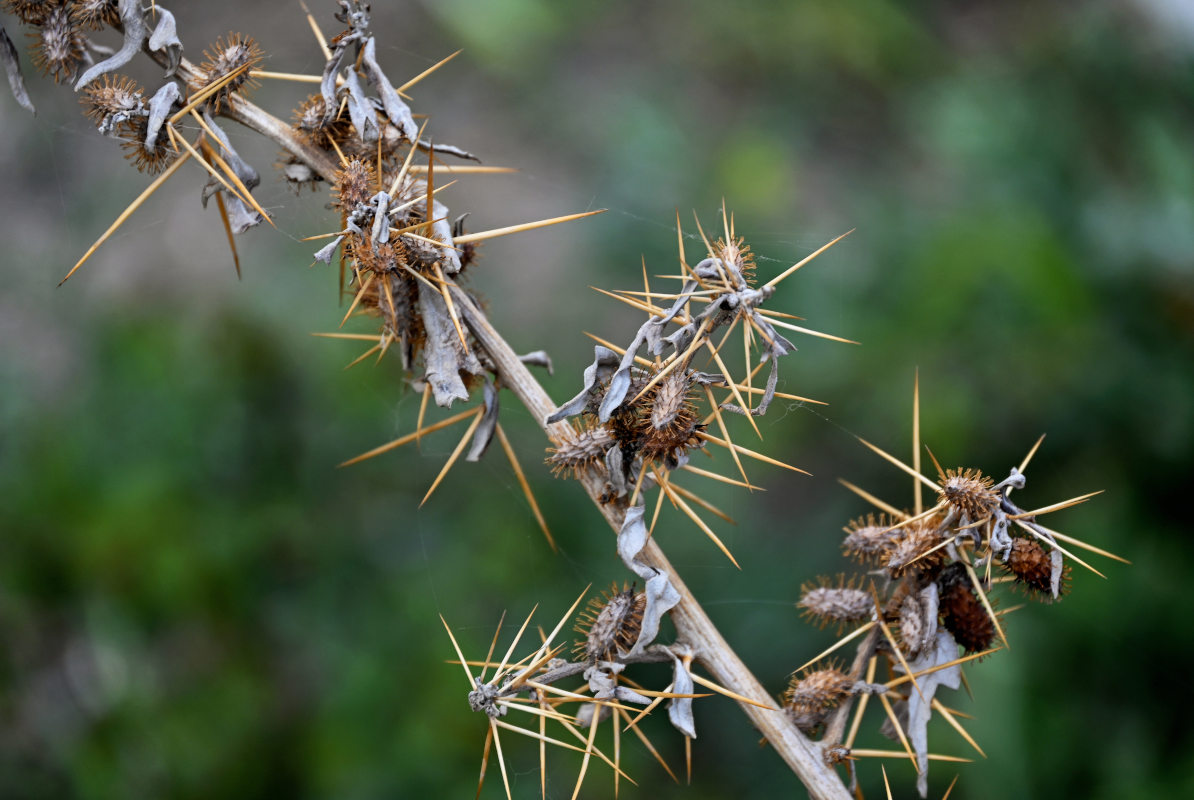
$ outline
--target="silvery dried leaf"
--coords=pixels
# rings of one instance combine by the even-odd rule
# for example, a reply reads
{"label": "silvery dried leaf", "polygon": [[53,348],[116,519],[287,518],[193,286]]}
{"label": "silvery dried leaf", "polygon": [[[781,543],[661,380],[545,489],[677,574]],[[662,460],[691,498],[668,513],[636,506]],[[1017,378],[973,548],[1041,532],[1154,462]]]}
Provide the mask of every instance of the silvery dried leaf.
{"label": "silvery dried leaf", "polygon": [[374,220],[370,238],[374,245],[383,244],[389,242],[390,227],[387,213],[390,201],[389,193],[380,190],[372,199],[374,206]]}
{"label": "silvery dried leaf", "polygon": [[156,147],[156,141],[161,127],[173,106],[181,97],[181,92],[177,83],[170,81],[162,86],[151,98],[148,105],[149,114],[147,122],[147,135],[144,143],[146,151],[153,152]]}
{"label": "silvery dried leaf", "polygon": [[[907,716],[906,733],[917,758],[920,769],[917,785],[921,798],[927,797],[928,757],[927,726],[932,713],[931,704],[937,688],[941,686],[957,690],[961,684],[961,666],[956,664],[926,675],[918,675],[917,681],[920,691],[913,687],[907,701]],[[952,635],[947,631],[938,629],[935,647],[927,648],[925,653],[909,663],[909,667],[915,674],[957,659],[958,646]],[[895,665],[894,670],[903,672],[902,665]]]}
{"label": "silvery dried leaf", "polygon": [[[692,707],[694,698],[688,697],[682,698],[672,698],[669,702],[668,713],[670,722],[682,733],[690,739],[696,739],[695,724]],[[674,674],[672,692],[679,694],[692,694],[694,690],[694,683],[690,673],[682,660],[674,656]]]}
{"label": "silvery dried leaf", "polygon": [[1063,573],[1064,560],[1062,552],[1056,548],[1050,551],[1051,569],[1051,590],[1053,600],[1059,599],[1060,583]]}
{"label": "silvery dried leaf", "polygon": [[358,137],[364,142],[369,143],[377,141],[380,131],[376,113],[359,80],[354,69],[347,69],[344,74],[348,100],[347,106],[351,121],[357,132]]}
{"label": "silvery dried leaf", "polygon": [[145,42],[148,31],[144,19],[139,0],[120,0],[119,5],[121,24],[123,28],[124,38],[121,48],[109,58],[87,69],[76,82],[74,88],[76,92],[98,77],[122,67],[134,58]]}
{"label": "silvery dried leaf", "polygon": [[618,552],[627,568],[646,581],[644,589],[647,600],[643,616],[639,638],[628,655],[636,656],[652,643],[658,634],[662,616],[676,606],[682,598],[665,573],[639,560],[638,555],[647,542],[648,530],[643,520],[644,506],[640,504],[627,509],[617,542]]}
{"label": "silvery dried leaf", "polygon": [[416,141],[418,134],[418,127],[408,106],[403,102],[384,72],[377,63],[375,40],[371,35],[365,42],[361,52],[361,64],[370,81],[377,90],[383,107],[389,120],[399,128],[405,138],[412,143]]}
{"label": "silvery dried leaf", "polygon": [[344,235],[338,235],[330,243],[317,251],[314,255],[315,260],[320,261],[326,264],[330,264],[332,258],[336,250],[344,239]]}
{"label": "silvery dried leaf", "polygon": [[475,356],[464,351],[442,295],[437,291],[420,284],[418,288],[418,306],[426,333],[426,345],[424,350],[425,378],[431,386],[437,405],[449,408],[454,400],[468,400],[468,392],[460,376],[461,371],[479,375],[483,370]]}
{"label": "silvery dried leaf", "polygon": [[549,376],[554,374],[552,362],[547,352],[543,350],[539,350],[517,356],[521,362],[529,366],[538,366],[546,369]]}
{"label": "silvery dried leaf", "polygon": [[599,384],[604,382],[617,367],[620,362],[621,358],[618,354],[606,347],[598,345],[594,347],[594,361],[583,373],[584,382],[581,392],[546,418],[546,423],[551,424],[582,412],[592,397],[592,392]]}
{"label": "silvery dried leaf", "polygon": [[18,52],[2,26],[0,26],[0,59],[3,60],[10,88],[14,97],[20,105],[31,113],[36,114],[36,110],[29,97],[21,73]]}
{"label": "silvery dried leaf", "polygon": [[[459,253],[452,245],[453,237],[451,224],[448,220],[449,212],[448,208],[438,201],[434,201],[430,212],[424,218],[432,220],[432,237],[443,243],[441,249],[441,265],[445,274],[450,276],[459,273],[461,269]],[[419,181],[419,190],[425,194],[427,188],[425,182]]]}
{"label": "silvery dried leaf", "polygon": [[175,74],[181,61],[183,46],[177,34],[177,27],[173,14],[159,4],[155,4],[155,12],[158,18],[158,22],[148,40],[148,46],[151,52],[165,52],[167,62],[166,78]]}
{"label": "silvery dried leaf", "polygon": [[469,463],[478,461],[485,452],[495,433],[498,420],[499,410],[498,391],[490,377],[486,376],[483,386],[484,406],[485,410],[473,437],[473,441],[466,459]]}

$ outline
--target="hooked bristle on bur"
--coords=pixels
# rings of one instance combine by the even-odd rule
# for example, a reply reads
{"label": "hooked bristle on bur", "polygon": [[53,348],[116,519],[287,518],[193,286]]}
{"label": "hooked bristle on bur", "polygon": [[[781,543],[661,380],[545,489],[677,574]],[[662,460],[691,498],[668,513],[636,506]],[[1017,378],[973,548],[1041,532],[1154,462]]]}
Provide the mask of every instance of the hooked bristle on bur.
{"label": "hooked bristle on bur", "polygon": [[587,609],[580,615],[574,630],[587,638],[576,645],[576,652],[592,663],[599,661],[612,661],[629,652],[638,640],[646,604],[646,594],[636,591],[633,585],[624,585],[620,592],[615,584],[607,591],[603,591],[600,597],[591,598]]}

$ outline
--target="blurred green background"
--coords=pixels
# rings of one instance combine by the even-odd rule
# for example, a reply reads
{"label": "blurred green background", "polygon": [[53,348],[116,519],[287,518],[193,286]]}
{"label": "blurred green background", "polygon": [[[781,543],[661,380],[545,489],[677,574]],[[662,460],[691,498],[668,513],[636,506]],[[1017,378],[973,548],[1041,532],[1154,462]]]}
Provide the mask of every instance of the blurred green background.
{"label": "blurred green background", "polygon": [[[908,457],[913,373],[920,368],[924,440],[943,461],[1002,475],[1046,432],[1020,501],[1034,507],[1099,488],[1106,494],[1051,519],[1055,527],[1131,558],[1132,567],[1094,558],[1109,580],[1076,570],[1072,594],[1057,606],[1030,606],[1007,619],[1012,648],[968,670],[974,698],[952,697],[989,759],[932,768],[931,797],[962,774],[952,798],[1194,796],[1194,738],[1184,717],[1194,705],[1184,674],[1192,653],[1188,505],[1194,426],[1194,12],[1184,0],[1084,2],[627,3],[453,0],[374,5],[382,60],[392,77],[415,74],[461,46],[466,53],[411,91],[436,136],[521,173],[463,180],[443,197],[475,230],[604,206],[602,217],[487,244],[473,281],[516,350],[550,349],[558,371],[545,383],[557,400],[573,395],[592,347],[582,331],[626,341],[638,319],[586,287],[635,287],[643,257],[652,273],[673,271],[675,208],[713,228],[723,196],[769,277],[851,227],[857,231],[785,284],[773,304],[863,347],[805,339],[782,367],[785,390],[829,401],[829,407],[776,406],[762,422],[767,451],[814,472],[812,479],[756,466],[765,494],[709,493],[740,522],[716,526],[743,566],[739,573],[690,525],[666,512],[657,536],[712,616],[769,689],[832,639],[798,619],[799,584],[848,567],[837,553],[841,525],[868,509],[835,481],[841,476],[905,506],[910,481],[858,445],[854,433]],[[609,531],[575,485],[549,477],[539,430],[510,397],[502,415],[562,550],[548,549],[499,450],[455,470],[424,508],[417,504],[460,434],[447,432],[348,470],[336,463],[412,429],[419,404],[394,363],[341,370],[359,348],[308,336],[340,324],[333,277],[298,239],[333,228],[323,195],[296,197],[268,174],[275,151],[239,129],[229,133],[267,177],[257,194],[278,220],[240,238],[244,277],[237,281],[215,210],[199,208],[200,172],[187,167],[61,290],[54,284],[146,183],[81,117],[71,92],[27,73],[37,118],[0,97],[0,243],[0,796],[7,798],[245,797],[375,798],[473,795],[486,724],[465,705],[467,687],[437,615],[444,615],[471,656],[482,656],[503,610],[550,627],[584,587],[624,580]],[[693,786],[677,789],[634,741],[625,740],[626,797],[768,797],[802,791],[730,702],[698,702]],[[275,71],[318,72],[321,62],[297,3],[208,3],[175,9],[190,57],[231,28],[258,37]],[[539,796],[534,742],[504,739],[516,797]],[[271,82],[254,97],[285,118],[304,88]],[[661,716],[645,729],[673,765],[683,764],[683,745]],[[557,754],[549,796],[569,797],[578,761]],[[911,766],[887,761],[897,797],[915,794]],[[593,765],[583,796],[612,796],[609,769]],[[939,722],[934,749],[966,757],[969,746]],[[861,764],[867,796],[883,796],[877,762]],[[333,34],[330,3],[313,3],[318,19]],[[483,796],[503,796],[494,766]]]}

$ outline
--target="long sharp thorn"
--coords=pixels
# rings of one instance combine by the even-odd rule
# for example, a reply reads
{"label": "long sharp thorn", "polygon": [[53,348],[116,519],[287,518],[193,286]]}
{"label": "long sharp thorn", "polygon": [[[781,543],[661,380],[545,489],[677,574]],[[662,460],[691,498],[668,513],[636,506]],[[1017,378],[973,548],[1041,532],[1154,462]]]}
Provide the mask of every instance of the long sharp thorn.
{"label": "long sharp thorn", "polygon": [[581,593],[573,604],[563,616],[549,635],[545,638],[543,643],[538,651],[540,655],[549,649],[549,642],[553,640],[567,620],[571,618],[577,607],[591,588],[591,583]]}
{"label": "long sharp thorn", "polygon": [[1037,523],[1037,526],[1057,539],[1067,542],[1075,546],[1117,561],[1130,565],[1132,562],[1120,556],[1087,543],[1074,537],[1067,535],[1046,527]]}
{"label": "long sharp thorn", "polygon": [[828,648],[793,671],[794,672],[799,672],[814,664],[868,631],[876,625],[876,621],[870,621],[844,637]]}
{"label": "long sharp thorn", "polygon": [[374,345],[343,368],[347,370],[360,363],[374,353],[381,349],[382,345],[380,343]]}
{"label": "long sharp thorn", "polygon": [[[1001,648],[995,647],[976,653],[971,654],[954,659],[950,661],[927,668],[916,673],[916,677],[923,677],[932,673],[971,661],[982,658],[999,651]],[[884,682],[888,689],[892,689],[909,681],[910,677],[907,674]]]}
{"label": "long sharp thorn", "polygon": [[881,765],[881,769],[882,775],[884,782],[886,795],[888,800],[892,800],[892,794],[891,789],[887,775],[885,769],[885,767]]}
{"label": "long sharp thorn", "polygon": [[340,328],[344,325],[355,310],[374,280],[375,273],[371,273],[362,284],[348,310],[340,323]]}
{"label": "long sharp thorn", "polygon": [[961,774],[955,775],[948,788],[945,794],[943,795],[942,800],[948,800],[949,797]]}
{"label": "long sharp thorn", "polygon": [[790,275],[805,265],[844,238],[855,231],[852,229],[832,240],[789,268],[779,275],[769,281],[765,286],[774,286],[778,284]]}
{"label": "long sharp thorn", "polygon": [[279,72],[256,69],[249,70],[249,77],[256,79],[267,79],[282,80],[303,83],[321,83],[323,76],[294,73]]}
{"label": "long sharp thorn", "polygon": [[683,234],[677,207],[676,212],[677,240],[680,264],[682,273],[686,273],[689,269],[685,258]]}
{"label": "long sharp thorn", "polygon": [[[770,710],[774,710],[774,706],[766,703],[762,703],[732,691],[698,675],[694,674],[690,672],[690,676],[695,683],[732,699],[738,702]],[[684,695],[671,695],[674,696],[686,696]]]}
{"label": "long sharp thorn", "polygon": [[940,494],[942,490],[937,485],[921,474],[897,459],[861,437],[856,437],[860,442],[878,455],[923,483],[930,487],[935,493]]}
{"label": "long sharp thorn", "polygon": [[331,52],[328,47],[326,40],[318,24],[308,8],[304,0],[299,0],[300,4],[302,8],[323,55],[325,61],[331,60]]}
{"label": "long sharp thorn", "polygon": [[478,408],[473,408],[426,427],[421,426],[415,432],[401,437],[341,463],[338,467],[346,467],[389,451],[413,441],[417,441],[422,436],[450,426],[467,418],[478,414]]}
{"label": "long sharp thorn", "polygon": [[629,713],[619,709],[616,712],[622,720],[628,722],[623,730],[628,729],[632,730],[647,749],[665,770],[675,783],[679,783],[678,779],[670,767],[650,741],[648,737],[639,729],[639,727],[629,720]]}
{"label": "long sharp thorn", "polygon": [[480,794],[482,790],[487,769],[489,756],[493,741],[493,729],[491,725],[488,729],[484,746],[476,797],[479,800]]}
{"label": "long sharp thorn", "polygon": [[739,564],[721,540],[682,498],[670,486],[665,489],[668,493],[670,498],[710,539],[733,564],[737,569],[742,570]]}
{"label": "long sharp thorn", "polygon": [[470,690],[476,687],[471,671],[469,669],[460,647],[445,619],[441,613],[440,618],[448,634],[454,649],[458,656],[463,669],[464,669],[470,688]]}
{"label": "long sharp thorn", "polygon": [[706,385],[705,390],[706,396],[720,430],[725,439],[722,444],[730,450],[731,457],[738,469],[743,481],[749,485],[750,483],[740,459],[735,445],[732,444],[724,418],[721,412],[720,406],[716,401],[710,387]]}
{"label": "long sharp thorn", "polygon": [[590,728],[589,735],[579,774],[572,796],[572,800],[576,800],[583,782],[588,767],[600,717],[600,714],[595,710],[590,723]]}
{"label": "long sharp thorn", "polygon": [[918,761],[910,745],[903,729],[890,703],[885,694],[879,694],[878,696],[890,721],[891,721],[896,732],[908,756],[912,762],[917,774],[920,774],[920,769]]}
{"label": "long sharp thorn", "polygon": [[1034,444],[1019,466],[1018,471],[1023,474],[1026,470],[1030,462],[1045,439],[1045,434],[1042,434]]}
{"label": "long sharp thorn", "polygon": [[884,621],[882,621],[882,613],[877,596],[873,595],[874,599],[879,628],[895,653],[906,674],[911,676],[913,686],[923,701],[925,698],[910,666],[906,660],[901,649]]}
{"label": "long sharp thorn", "polygon": [[704,432],[698,432],[699,437],[706,440],[741,453],[757,460],[797,472],[806,475],[812,475],[812,473],[769,457],[757,452],[731,442],[729,443]]}
{"label": "long sharp thorn", "polygon": [[[596,342],[605,346],[621,355],[625,355],[625,349],[609,341],[589,332],[584,332],[584,334]],[[635,360],[635,364],[648,368],[655,366],[650,360],[636,355]]]}
{"label": "long sharp thorn", "polygon": [[440,288],[452,322],[457,333],[462,347],[467,355],[469,351],[469,347],[453,301],[449,289],[448,284],[440,266],[439,262],[435,262],[434,267],[436,275],[441,282]]}
{"label": "long sharp thorn", "polygon": [[1093,492],[1041,508],[1008,516],[1012,519],[1028,519],[1032,517],[1049,513],[1080,504],[1093,497],[1103,493],[1104,489]]}
{"label": "long sharp thorn", "polygon": [[705,500],[694,493],[674,483],[669,483],[670,487],[679,494],[730,524],[737,524],[729,515],[722,511],[711,503]]}
{"label": "long sharp thorn", "polygon": [[497,721],[491,718],[490,721],[494,737],[495,748],[497,753],[499,765],[507,798],[507,800],[512,800],[512,796],[510,788],[508,776],[501,745],[498,729]]}
{"label": "long sharp thorn", "polygon": [[536,603],[522,624],[515,636],[495,673],[495,676],[503,674],[508,662],[538,606]]}
{"label": "long sharp thorn", "polygon": [[474,418],[463,436],[420,503],[420,508],[424,505],[434,492],[466,447],[477,427],[482,417],[483,406],[478,406],[474,414]]}
{"label": "long sharp thorn", "polygon": [[133,213],[192,156],[188,153],[183,153],[131,203],[125,209],[79,260],[58,284],[59,287],[68,280],[111,236]]}
{"label": "long sharp thorn", "polygon": [[[418,148],[412,145],[402,166],[392,182],[388,194],[392,197],[396,195],[400,187],[403,180],[409,172],[413,158]],[[424,120],[423,124],[420,127],[416,138],[421,139],[428,120]],[[429,203],[428,208],[432,207]]]}
{"label": "long sharp thorn", "polygon": [[987,614],[992,621],[1001,640],[1006,648],[1010,650],[1010,646],[997,616],[986,593],[983,589],[980,581],[972,566],[968,563],[962,562],[970,578],[976,592]]}
{"label": "long sharp thorn", "polygon": [[1016,519],[1015,523],[1041,541],[1060,551],[1069,558],[1102,578],[1107,579],[1104,574],[1083,560],[1061,546],[1054,541],[1051,541],[1035,529],[1036,526],[1025,524],[1023,520]]}
{"label": "long sharp thorn", "polygon": [[[485,658],[485,664],[489,663],[496,647],[497,641],[500,635],[503,623],[507,612],[504,609],[501,614],[489,649]],[[483,668],[480,675],[480,681],[485,682],[485,676],[486,668]]]}
{"label": "long sharp thorn", "polygon": [[[920,408],[919,385],[919,370],[916,369],[914,379],[913,428],[913,469],[917,474],[921,474],[920,433]],[[922,487],[920,481],[914,479],[914,515],[919,515],[923,510]]]}
{"label": "long sharp thorn", "polygon": [[461,49],[440,60],[440,61],[428,68],[397,88],[397,91],[403,92],[412,87],[422,80],[427,77],[459,55],[463,50]]}
{"label": "long sharp thorn", "polygon": [[932,461],[941,481],[945,481],[945,473],[940,464],[931,450],[926,444],[924,448]]}
{"label": "long sharp thorn", "polygon": [[[863,693],[859,700],[857,709],[845,742],[846,749],[852,749],[866,708],[870,697],[870,693]],[[866,683],[873,683],[878,656],[871,656],[868,665],[866,673]]]}
{"label": "long sharp thorn", "polygon": [[522,469],[515,453],[500,423],[497,423],[496,430],[499,441],[509,461],[517,479],[530,506],[540,528],[554,553],[558,552],[558,548]]}
{"label": "long sharp thorn", "polygon": [[[276,225],[268,214],[258,203],[242,180],[220,155],[217,149],[205,143],[205,151],[215,165],[219,167],[237,188],[237,192],[242,200],[249,204],[267,222],[276,229]],[[211,136],[213,140],[219,140],[203,118],[196,112],[192,111],[192,115]]]}
{"label": "long sharp thorn", "polygon": [[[888,750],[866,749],[861,748],[856,750],[851,750],[851,756],[861,758],[902,758],[906,757],[906,753],[893,750]],[[972,759],[954,756],[928,753],[926,756],[929,761],[936,761],[960,763],[972,763]]]}
{"label": "long sharp thorn", "polygon": [[765,489],[709,471],[687,464],[680,468],[681,469],[713,480],[731,485],[749,489],[755,491],[765,491]]}
{"label": "long sharp thorn", "polygon": [[812,336],[842,343],[855,344],[860,344],[858,341],[836,336],[786,322],[776,319],[772,319],[770,324]]}
{"label": "long sharp thorn", "polygon": [[[750,413],[750,404],[743,400],[735,382],[729,377],[730,373],[717,351],[713,350],[713,357],[718,366],[727,377],[727,381],[730,389],[737,403],[745,412],[744,416],[750,423],[760,440],[763,438],[755,420],[754,415]],[[711,343],[706,340],[706,344],[711,347]]]}
{"label": "long sharp thorn", "polygon": [[377,334],[334,333],[326,333],[316,332],[309,334],[312,336],[326,338],[361,341],[377,342],[379,338]]}
{"label": "long sharp thorn", "polygon": [[593,211],[585,212],[516,225],[469,234],[456,238],[453,242],[460,244],[472,242],[509,235],[520,232],[562,223],[602,213],[607,209],[599,209]]}
{"label": "long sharp thorn", "polygon": [[888,504],[869,493],[859,487],[844,479],[839,479],[839,483],[865,500],[898,520],[906,520],[910,518],[908,514]]}
{"label": "long sharp thorn", "polygon": [[231,251],[238,280],[242,278],[240,263],[234,238],[223,197],[222,193],[216,191],[215,196],[217,206]]}
{"label": "long sharp thorn", "polygon": [[952,713],[937,699],[933,697],[932,702],[932,708],[939,712],[944,719],[984,758],[987,758],[984,752],[959,722],[954,717]]}

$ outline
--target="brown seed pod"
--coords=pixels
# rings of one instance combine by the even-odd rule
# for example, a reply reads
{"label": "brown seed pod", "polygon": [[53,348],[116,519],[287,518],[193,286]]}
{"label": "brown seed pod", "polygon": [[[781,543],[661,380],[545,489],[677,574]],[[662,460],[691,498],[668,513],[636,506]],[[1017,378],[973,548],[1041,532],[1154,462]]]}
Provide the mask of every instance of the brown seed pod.
{"label": "brown seed pod", "polygon": [[932,519],[910,525],[903,529],[905,533],[888,552],[886,566],[893,577],[902,577],[908,570],[930,573],[942,564],[945,558],[944,548],[937,547],[943,542]]}
{"label": "brown seed pod", "polygon": [[830,667],[793,676],[787,689],[781,697],[782,707],[796,726],[806,735],[814,736],[820,731],[829,712],[845,697],[853,692],[855,681],[837,668]]}
{"label": "brown seed pod", "polygon": [[339,144],[345,141],[352,133],[353,129],[349,121],[338,116],[325,123],[325,105],[322,95],[312,94],[293,112],[294,127],[315,146],[325,149],[331,148],[333,142]]}
{"label": "brown seed pod", "polygon": [[71,17],[78,26],[92,30],[101,30],[106,26],[114,26],[120,22],[119,6],[117,0],[74,0],[69,4]]}
{"label": "brown seed pod", "polygon": [[894,524],[884,513],[877,516],[869,514],[864,518],[859,518],[852,521],[843,529],[847,535],[843,541],[843,552],[861,562],[876,562],[885,559],[900,538],[904,535],[902,530],[893,530],[889,527]]}
{"label": "brown seed pod", "polygon": [[189,87],[192,92],[198,92],[209,86],[233,76],[207,101],[216,111],[229,102],[233,93],[246,91],[259,85],[249,73],[259,67],[263,59],[263,53],[253,38],[231,31],[227,36],[217,39],[210,49],[203,52],[205,60],[198,68],[197,78]]}
{"label": "brown seed pod", "polygon": [[153,148],[146,147],[148,131],[148,119],[144,117],[137,117],[122,124],[119,129],[126,158],[130,160],[139,171],[152,175],[160,174],[179,155],[167,142],[165,136],[158,136]]}
{"label": "brown seed pod", "polygon": [[[1017,583],[1025,589],[1028,595],[1046,602],[1052,602],[1052,562],[1050,554],[1038,540],[1027,538],[1016,538],[1004,564],[1005,569],[1015,577]],[[1062,574],[1059,589],[1059,595],[1067,593],[1069,587],[1070,571],[1069,565],[1065,564],[1062,569]]]}
{"label": "brown seed pod", "polygon": [[755,260],[750,248],[743,237],[735,237],[728,241],[724,238],[720,238],[714,243],[713,252],[722,261],[735,267],[749,285],[754,285]]}
{"label": "brown seed pod", "polygon": [[58,0],[3,0],[0,6],[4,11],[20,18],[23,23],[31,25],[39,25],[43,23],[56,6]]}
{"label": "brown seed pod", "polygon": [[690,448],[703,446],[703,440],[696,434],[705,428],[700,420],[692,394],[693,381],[688,371],[676,369],[659,382],[647,398],[650,412],[641,416],[640,439],[639,447],[647,458],[672,460]]}
{"label": "brown seed pod", "polygon": [[634,585],[626,586],[619,592],[616,583],[598,597],[591,598],[585,611],[580,615],[574,630],[587,638],[576,643],[576,653],[592,664],[602,660],[611,661],[630,651],[638,640],[646,604],[646,595],[635,591]]}
{"label": "brown seed pod", "polygon": [[943,570],[937,581],[939,589],[939,608],[942,624],[968,653],[980,652],[990,648],[997,634],[994,623],[983,604],[976,594],[962,564],[953,564]]}
{"label": "brown seed pod", "polygon": [[994,481],[975,469],[959,469],[949,469],[939,480],[938,484],[942,487],[944,499],[953,507],[965,513],[972,522],[987,518],[998,506],[1000,499],[999,493],[993,489]]}
{"label": "brown seed pod", "polygon": [[797,604],[803,611],[805,618],[823,628],[827,624],[835,624],[839,631],[847,624],[871,619],[875,609],[874,600],[870,592],[856,586],[854,577],[848,580],[843,576],[838,576],[835,587],[827,577],[820,578],[816,584],[806,584],[801,587],[801,599]]}
{"label": "brown seed pod", "polygon": [[552,472],[557,476],[564,472],[571,471],[574,477],[579,478],[582,473],[593,466],[600,465],[606,453],[615,443],[615,439],[608,429],[602,426],[596,426],[581,431],[575,441],[562,443],[558,448],[548,449],[547,463],[551,465]]}
{"label": "brown seed pod", "polygon": [[107,117],[118,116],[127,116],[142,109],[144,105],[144,91],[134,80],[126,76],[109,73],[86,86],[80,99],[85,115],[99,127]]}
{"label": "brown seed pod", "polygon": [[30,35],[34,38],[33,51],[33,62],[43,75],[51,75],[56,83],[73,79],[83,61],[85,53],[84,39],[82,34],[72,21],[67,7],[62,4],[51,9],[40,24],[40,30]]}
{"label": "brown seed pod", "polygon": [[375,195],[377,179],[375,170],[370,161],[352,158],[336,173],[332,193],[332,203],[342,215],[348,215],[360,204],[365,202]]}

